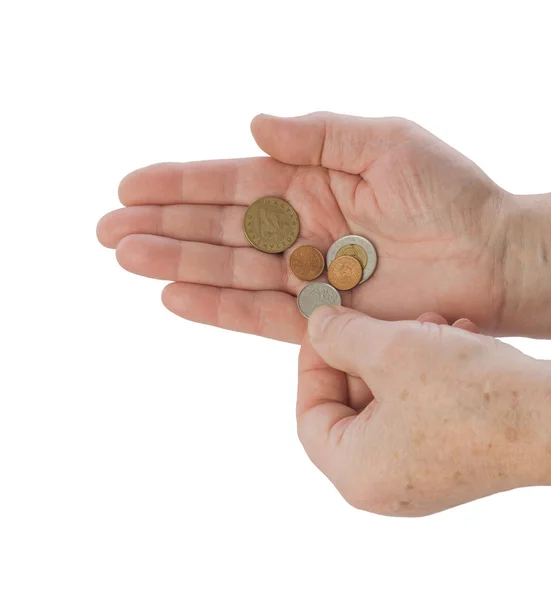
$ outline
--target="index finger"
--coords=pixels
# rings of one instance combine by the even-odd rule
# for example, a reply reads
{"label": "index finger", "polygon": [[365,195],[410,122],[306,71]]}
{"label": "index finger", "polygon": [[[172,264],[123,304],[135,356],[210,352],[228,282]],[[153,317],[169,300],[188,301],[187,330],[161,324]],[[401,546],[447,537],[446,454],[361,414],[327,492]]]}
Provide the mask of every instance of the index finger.
{"label": "index finger", "polygon": [[359,414],[348,405],[348,390],[346,374],[327,365],[318,355],[310,343],[307,333],[303,340],[299,357],[298,395],[297,400],[297,422],[299,438],[312,462],[331,479],[334,471],[334,455],[347,428]]}
{"label": "index finger", "polygon": [[233,205],[247,205],[257,198],[264,196],[280,196],[284,195],[293,177],[296,167],[284,164],[268,157],[255,157],[235,159],[203,161],[183,163],[159,163],[139,169],[127,175],[119,184],[119,196],[121,203],[127,206],[144,205],[196,204]]}

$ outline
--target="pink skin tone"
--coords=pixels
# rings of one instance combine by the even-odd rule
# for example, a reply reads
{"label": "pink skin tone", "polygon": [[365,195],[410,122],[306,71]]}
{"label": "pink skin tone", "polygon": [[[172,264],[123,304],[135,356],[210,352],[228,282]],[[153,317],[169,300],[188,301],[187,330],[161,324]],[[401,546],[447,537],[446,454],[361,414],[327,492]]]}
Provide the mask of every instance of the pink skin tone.
{"label": "pink skin tone", "polygon": [[[519,197],[502,190],[468,159],[419,126],[403,119],[368,119],[328,113],[316,113],[290,119],[258,115],[250,126],[257,143],[268,157],[176,164],[157,164],[131,173],[120,184],[119,195],[124,207],[105,216],[98,225],[98,236],[103,245],[116,249],[118,261],[127,271],[172,282],[162,291],[165,307],[186,319],[296,343],[302,341],[300,407],[320,404],[325,396],[348,408],[347,435],[357,441],[347,446],[348,463],[366,465],[365,472],[338,474],[319,457],[309,428],[299,424],[308,453],[354,505],[386,514],[426,514],[500,489],[547,482],[547,472],[520,463],[540,457],[545,466],[547,439],[534,423],[547,417],[547,366],[479,333],[544,337],[550,335],[548,262],[551,252],[547,239],[551,218],[551,195]],[[312,244],[324,252],[335,239],[354,232],[373,241],[381,262],[371,281],[343,294],[343,312],[363,316],[365,331],[390,329],[389,338],[400,328],[411,352],[402,357],[396,345],[383,340],[355,341],[359,357],[368,357],[368,366],[343,356],[340,362],[312,332],[319,317],[310,319],[310,336],[305,336],[307,323],[296,309],[296,295],[304,284],[288,270],[288,257],[297,245]],[[242,231],[243,214],[252,200],[265,195],[283,196],[299,213],[301,229],[296,245],[280,256],[262,254],[249,246]],[[389,434],[374,453],[367,438],[362,446],[357,424],[365,420]],[[401,360],[400,373],[393,373],[386,387],[369,370],[373,360],[391,373],[395,352]],[[380,481],[375,473],[389,473],[381,463],[370,463],[372,456],[401,463],[391,481]],[[391,412],[405,390],[410,401],[401,407],[399,419]],[[333,326],[329,346],[342,348]],[[414,433],[437,442],[415,444]],[[321,445],[328,432],[315,427]],[[480,424],[471,420],[480,411]],[[458,354],[476,358],[455,359]]]}
{"label": "pink skin tone", "polygon": [[472,333],[471,328],[438,324],[438,320],[382,322],[351,309],[323,307],[313,313],[300,353],[297,415],[299,436],[309,457],[330,479],[348,502],[358,508],[387,515],[416,516],[431,514],[486,495],[527,485],[548,485],[551,481],[551,374],[546,362],[533,359],[492,337]]}

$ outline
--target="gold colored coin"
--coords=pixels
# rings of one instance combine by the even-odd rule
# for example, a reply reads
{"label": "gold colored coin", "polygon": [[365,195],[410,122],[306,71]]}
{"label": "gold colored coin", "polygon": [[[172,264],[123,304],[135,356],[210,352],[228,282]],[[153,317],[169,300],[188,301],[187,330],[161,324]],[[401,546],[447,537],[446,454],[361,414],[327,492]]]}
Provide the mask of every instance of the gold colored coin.
{"label": "gold colored coin", "polygon": [[279,253],[284,251],[294,244],[298,236],[299,230],[299,221],[298,216],[292,206],[282,199],[275,197],[263,197],[252,203],[246,211],[244,219],[244,233],[250,244],[259,250],[268,253]]}
{"label": "gold colored coin", "polygon": [[344,246],[337,252],[336,257],[345,256],[350,256],[357,259],[360,263],[364,270],[368,261],[368,257],[366,252],[360,245],[356,244],[350,244],[345,246]]}
{"label": "gold colored coin", "polygon": [[311,281],[319,277],[323,271],[325,265],[325,261],[323,255],[319,250],[312,246],[305,245],[295,249],[291,255],[289,263],[292,271],[299,279],[306,281]]}
{"label": "gold colored coin", "polygon": [[335,259],[330,265],[328,271],[328,278],[331,285],[340,290],[349,290],[356,286],[360,281],[362,276],[363,270],[359,261],[355,258],[351,256],[342,256]]}

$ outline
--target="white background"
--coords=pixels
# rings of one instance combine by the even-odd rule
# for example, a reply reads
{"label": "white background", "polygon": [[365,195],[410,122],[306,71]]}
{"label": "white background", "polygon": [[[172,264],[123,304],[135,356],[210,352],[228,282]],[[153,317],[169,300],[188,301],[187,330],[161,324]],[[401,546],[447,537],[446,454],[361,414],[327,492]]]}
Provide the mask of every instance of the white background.
{"label": "white background", "polygon": [[[330,2],[149,1],[41,2],[2,2],[0,17],[1,82],[0,107],[1,296],[0,461],[0,599],[240,599],[549,598],[550,489],[526,489],[497,496],[418,520],[384,518],[351,509],[307,459],[296,437],[294,417],[297,347],[185,322],[163,309],[159,298],[163,283],[126,274],[95,238],[96,220],[117,205],[117,183],[128,171],[152,162],[258,155],[248,124],[257,111],[289,116],[321,109],[368,116],[401,115],[417,121],[478,162],[501,186],[515,193],[551,192],[549,140],[551,131],[549,2],[342,1]],[[551,359],[551,342],[516,341],[526,353]]]}

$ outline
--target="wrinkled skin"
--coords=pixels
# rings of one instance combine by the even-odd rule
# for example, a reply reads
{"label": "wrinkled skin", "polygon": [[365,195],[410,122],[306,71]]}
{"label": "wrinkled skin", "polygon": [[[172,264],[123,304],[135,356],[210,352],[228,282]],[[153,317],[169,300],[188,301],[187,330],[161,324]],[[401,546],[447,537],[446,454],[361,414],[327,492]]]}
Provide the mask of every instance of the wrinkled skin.
{"label": "wrinkled skin", "polygon": [[391,323],[377,320],[346,308],[321,308],[312,315],[300,354],[297,414],[299,436],[310,458],[330,479],[348,502],[358,508],[387,515],[408,516],[426,515],[490,494],[522,486],[551,484],[551,436],[549,432],[551,391],[551,375],[547,361],[538,361],[493,338],[433,322],[404,321]]}
{"label": "wrinkled skin", "polygon": [[[260,147],[272,157],[178,164],[157,164],[131,173],[121,183],[119,196],[126,207],[105,216],[98,225],[98,237],[105,246],[115,248],[121,266],[140,275],[175,281],[163,291],[163,301],[169,309],[187,319],[287,341],[300,342],[307,324],[295,307],[295,297],[304,284],[289,271],[288,258],[295,246],[308,243],[325,252],[333,241],[351,232],[371,239],[380,257],[378,269],[370,281],[343,295],[343,304],[382,319],[407,319],[432,310],[452,321],[465,315],[487,332],[497,332],[504,298],[502,262],[504,247],[502,208],[508,196],[473,163],[416,124],[400,118],[367,119],[326,113],[318,113],[286,119],[260,115],[253,120],[252,131]],[[301,232],[295,245],[281,256],[262,254],[248,245],[241,228],[246,206],[262,195],[279,195],[291,203],[299,213]]]}

